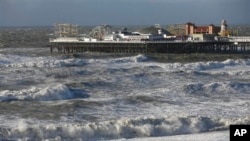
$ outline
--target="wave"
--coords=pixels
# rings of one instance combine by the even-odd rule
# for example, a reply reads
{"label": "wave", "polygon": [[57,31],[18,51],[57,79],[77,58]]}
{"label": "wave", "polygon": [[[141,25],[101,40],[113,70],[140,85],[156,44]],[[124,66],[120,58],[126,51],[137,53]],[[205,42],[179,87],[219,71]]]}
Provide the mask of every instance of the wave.
{"label": "wave", "polygon": [[87,62],[81,59],[72,59],[58,60],[54,59],[38,58],[34,58],[33,60],[29,60],[18,62],[8,63],[1,66],[8,67],[19,67],[17,68],[26,67],[35,67],[39,68],[48,67],[62,67],[79,66],[83,66],[87,64]]}
{"label": "wave", "polygon": [[119,64],[122,63],[135,63],[146,62],[148,59],[148,57],[142,54],[140,54],[135,56],[129,57],[115,58],[107,60],[107,63]]}
{"label": "wave", "polygon": [[19,90],[21,91],[15,91],[7,90],[0,92],[0,100],[1,102],[6,101],[24,101],[22,100],[29,101],[47,101],[64,100],[78,98],[84,98],[88,97],[88,94],[83,90],[79,89],[75,89],[71,88],[71,89],[64,85],[60,84],[54,84],[56,85],[46,87],[44,88],[39,88],[33,87],[29,89]]}
{"label": "wave", "polygon": [[199,70],[203,70],[218,69],[223,68],[229,66],[243,66],[250,65],[250,60],[235,60],[230,59],[226,60],[222,62],[216,62],[218,61],[213,62],[209,61],[211,62],[199,63],[195,63],[195,68]]}
{"label": "wave", "polygon": [[250,59],[242,60],[243,59],[237,60],[227,59],[229,60],[221,61],[223,62],[215,61],[202,62],[190,63],[173,63],[161,64],[161,66],[169,71],[185,71],[183,72],[190,71],[204,71],[208,70],[219,69],[232,66],[249,66],[250,64]]}
{"label": "wave", "polygon": [[8,56],[2,55],[0,57],[0,67],[36,67],[40,68],[47,67],[62,67],[79,66],[83,66],[89,64],[97,63],[106,64],[111,64],[129,63],[136,62],[134,63],[143,62],[149,59],[144,55],[138,54],[140,55],[129,57],[118,58],[108,59],[86,59],[72,58],[68,58],[62,59],[50,57],[27,57],[15,55],[6,55]]}
{"label": "wave", "polygon": [[10,62],[10,60],[5,56],[7,55],[0,54],[0,66],[7,64],[11,63]]}
{"label": "wave", "polygon": [[135,62],[144,62],[149,60],[150,59],[146,56],[141,54],[138,55],[134,57]]}
{"label": "wave", "polygon": [[87,64],[88,63],[87,61],[83,59],[73,58],[65,58],[59,57],[61,58],[51,57],[31,57],[15,55],[4,55],[0,54],[0,67],[4,67],[9,68],[15,67],[19,68],[24,67],[36,67],[40,68],[47,67],[61,67],[78,66],[82,66]]}
{"label": "wave", "polygon": [[177,117],[155,118],[147,118],[125,119],[114,120],[101,122],[95,122],[83,124],[81,123],[64,123],[58,124],[54,123],[46,124],[32,124],[32,122],[27,122],[23,120],[19,121],[18,126],[9,129],[5,127],[0,128],[1,139],[22,139],[24,138],[40,140],[80,140],[104,140],[126,138],[148,137],[165,136],[199,133],[202,132],[216,131],[227,130],[230,124],[235,124],[250,123],[250,117],[245,117],[237,119],[220,119],[205,117],[193,117]]}
{"label": "wave", "polygon": [[228,81],[230,82],[221,82],[203,83],[194,83],[188,84],[184,86],[184,92],[191,94],[207,95],[222,94],[228,95],[229,94],[250,94],[250,83],[246,82],[232,82]]}
{"label": "wave", "polygon": [[165,63],[149,62],[150,58],[145,55],[141,54],[139,54],[135,56],[127,57],[98,59],[92,59],[70,58],[66,58],[44,57],[30,57],[14,55],[2,55],[1,53],[0,58],[0,67],[40,67],[38,68],[47,67],[63,67],[78,66],[82,66],[92,64],[104,64],[108,65],[115,64],[123,64],[127,63],[130,64],[134,64],[146,62],[150,65],[159,66],[166,69],[166,70],[171,72],[176,71],[203,71],[215,69],[219,69],[224,68],[230,66],[249,66],[250,64],[250,59],[243,59],[235,60],[229,59],[221,62],[217,61],[200,62],[190,63]]}

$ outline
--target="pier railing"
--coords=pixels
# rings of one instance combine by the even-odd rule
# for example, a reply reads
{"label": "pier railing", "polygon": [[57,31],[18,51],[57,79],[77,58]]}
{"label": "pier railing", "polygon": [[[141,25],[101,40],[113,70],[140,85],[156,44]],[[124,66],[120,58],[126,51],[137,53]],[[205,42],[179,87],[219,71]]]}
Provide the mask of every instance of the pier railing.
{"label": "pier railing", "polygon": [[250,38],[229,38],[229,40],[215,41],[217,40],[209,41],[200,41],[196,40],[192,41],[186,41],[181,40],[171,41],[87,41],[65,40],[50,40],[51,48],[51,52],[56,51],[64,53],[77,53],[89,51],[92,52],[98,52],[121,53],[250,53]]}

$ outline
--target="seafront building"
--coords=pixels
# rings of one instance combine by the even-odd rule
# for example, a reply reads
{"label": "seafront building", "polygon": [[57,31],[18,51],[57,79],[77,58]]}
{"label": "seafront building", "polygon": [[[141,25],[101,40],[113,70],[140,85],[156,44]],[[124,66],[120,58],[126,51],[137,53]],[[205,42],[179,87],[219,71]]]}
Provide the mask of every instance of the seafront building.
{"label": "seafront building", "polygon": [[221,26],[216,26],[212,24],[205,26],[197,26],[193,23],[187,23],[185,27],[185,34],[190,37],[187,39],[190,41],[194,40],[207,41],[218,40],[218,37],[227,37],[231,34],[230,33],[227,27],[227,23],[226,20],[223,19],[221,22]]}
{"label": "seafront building", "polygon": [[190,23],[190,22],[186,24],[185,31],[186,35],[199,34],[218,34],[220,31],[220,27],[215,26],[212,24],[211,24],[207,26],[197,26],[193,23]]}

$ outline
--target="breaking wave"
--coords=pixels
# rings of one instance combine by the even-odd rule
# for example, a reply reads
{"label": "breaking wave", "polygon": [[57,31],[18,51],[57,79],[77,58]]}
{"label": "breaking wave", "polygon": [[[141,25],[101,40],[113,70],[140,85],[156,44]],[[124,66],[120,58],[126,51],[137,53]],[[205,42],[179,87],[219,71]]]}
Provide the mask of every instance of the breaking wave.
{"label": "breaking wave", "polygon": [[204,62],[188,63],[185,64],[181,63],[169,63],[165,65],[162,65],[162,67],[170,71],[185,71],[183,72],[190,71],[203,71],[215,69],[219,69],[231,66],[249,66],[250,64],[250,59],[246,60],[235,60],[229,59],[221,62],[215,61]]}
{"label": "breaking wave", "polygon": [[82,90],[74,89],[70,89],[66,86],[61,84],[57,84],[57,85],[50,86],[43,88],[39,88],[33,87],[29,89],[27,89],[16,91],[7,90],[3,91],[0,92],[0,101],[17,101],[21,100],[36,101],[47,101],[64,100],[76,98],[84,98],[89,96]]}
{"label": "breaking wave", "polygon": [[[0,67],[36,67],[40,68],[45,67],[63,67],[78,66],[82,66],[95,63],[106,64],[114,64],[135,63],[139,63],[148,61],[149,59],[146,55],[140,54],[136,56],[126,57],[107,59],[94,59],[72,58],[64,58],[58,59],[60,58],[46,57],[29,57],[13,55],[4,55],[0,54]],[[249,66],[250,64],[250,59],[246,59],[244,60],[242,59],[236,60],[229,59],[221,62],[217,61],[200,62],[190,63],[164,63],[166,64],[160,63],[150,63],[153,64],[158,65],[170,71],[204,71],[214,69],[219,69],[230,66]]]}
{"label": "breaking wave", "polygon": [[212,82],[210,83],[205,83],[207,84],[201,83],[194,83],[188,84],[184,86],[184,91],[191,94],[208,94],[212,95],[221,94],[250,94],[250,83],[246,82]]}
{"label": "breaking wave", "polygon": [[55,58],[37,57],[33,57],[13,56],[10,55],[8,56],[1,55],[0,58],[0,67],[36,67],[40,68],[47,67],[63,67],[78,66],[82,66],[93,63],[111,63],[115,64],[126,63],[130,63],[134,62],[134,63],[147,61],[149,59],[144,55],[138,54],[140,55],[130,57],[126,57],[113,59],[104,60],[100,59],[85,59],[73,58],[61,59]]}
{"label": "breaking wave", "polygon": [[62,139],[66,141],[73,140],[102,140],[113,139],[128,138],[147,137],[166,136],[184,134],[188,134],[204,132],[212,131],[227,130],[229,125],[231,124],[250,123],[250,118],[246,117],[241,119],[234,120],[224,119],[215,119],[207,117],[169,117],[165,118],[147,118],[125,119],[116,120],[100,122],[96,122],[85,124],[71,124],[67,123],[59,125],[51,123],[45,125],[28,123],[22,120],[18,122],[18,126],[11,129],[7,129],[6,127],[0,127],[0,134],[2,139],[26,139],[49,140],[53,140],[58,141]]}
{"label": "breaking wave", "polygon": [[87,64],[84,60],[80,59],[74,59],[58,60],[48,60],[44,58],[40,58],[42,59],[27,60],[26,62],[12,63],[6,64],[3,66],[8,67],[36,67],[40,68],[47,67],[63,67],[78,66],[82,66]]}
{"label": "breaking wave", "polygon": [[130,57],[125,57],[112,59],[108,60],[108,62],[116,64],[125,63],[137,63],[144,62],[148,60],[148,57],[144,55],[140,54],[139,55]]}

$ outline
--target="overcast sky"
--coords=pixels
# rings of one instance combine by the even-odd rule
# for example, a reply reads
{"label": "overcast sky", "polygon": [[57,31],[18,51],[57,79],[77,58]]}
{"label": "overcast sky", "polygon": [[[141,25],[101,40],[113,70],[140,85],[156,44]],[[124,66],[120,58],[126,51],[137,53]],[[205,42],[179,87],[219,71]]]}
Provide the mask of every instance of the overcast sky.
{"label": "overcast sky", "polygon": [[250,24],[250,0],[0,0],[0,26],[41,26],[52,25],[55,23],[71,23],[81,25],[101,25],[105,24],[116,25],[139,25],[168,24],[192,22],[199,24],[212,24],[219,25],[223,18],[227,20],[229,25],[232,24]]}

